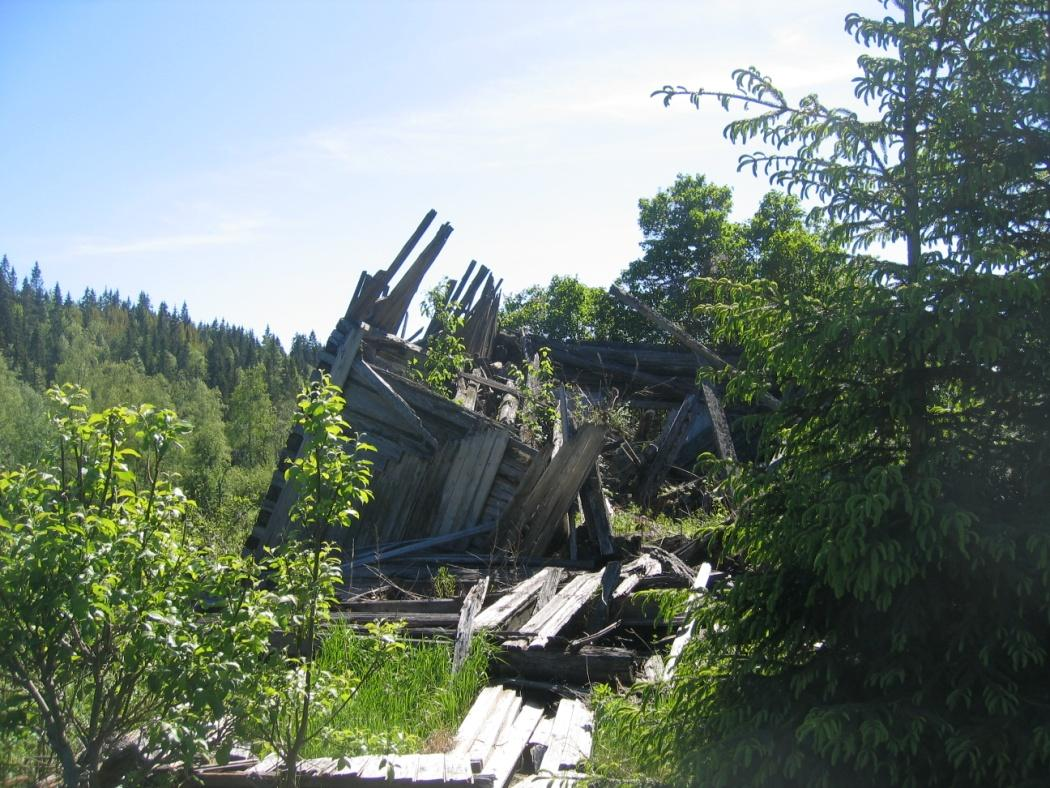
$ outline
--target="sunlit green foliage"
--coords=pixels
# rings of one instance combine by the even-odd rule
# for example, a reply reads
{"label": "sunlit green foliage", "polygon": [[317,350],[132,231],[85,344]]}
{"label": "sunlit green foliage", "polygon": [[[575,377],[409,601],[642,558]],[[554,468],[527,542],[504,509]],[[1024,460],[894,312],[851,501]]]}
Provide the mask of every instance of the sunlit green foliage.
{"label": "sunlit green foliage", "polygon": [[452,283],[446,279],[429,292],[422,306],[422,313],[436,324],[436,331],[427,338],[426,347],[421,359],[413,359],[409,370],[414,379],[424,383],[433,390],[451,398],[455,392],[455,381],[460,372],[465,371],[470,361],[463,340],[459,335],[464,325],[464,316],[458,313],[454,304],[447,303]]}
{"label": "sunlit green foliage", "polygon": [[487,669],[494,648],[482,638],[475,638],[466,661],[458,673],[452,674],[452,644],[438,641],[407,644],[403,650],[378,650],[373,638],[342,628],[334,628],[325,641],[318,659],[319,667],[334,674],[349,674],[356,688],[353,701],[345,706],[307,750],[310,756],[356,755],[366,753],[405,753],[438,751],[451,740],[478,693],[486,685]]}
{"label": "sunlit green foliage", "polygon": [[[362,454],[375,448],[359,440],[343,417],[346,402],[339,389],[326,374],[299,394],[296,424],[303,430],[304,448],[285,471],[288,482],[295,487],[297,495],[289,516],[297,532],[265,560],[268,574],[278,591],[275,610],[276,620],[289,651],[287,659],[274,664],[266,676],[266,686],[254,713],[259,736],[281,757],[289,784],[296,784],[297,766],[307,747],[352,700],[358,678],[347,673],[326,671],[317,661],[317,644],[330,618],[330,608],[342,576],[338,550],[326,537],[329,529],[350,528],[359,516],[358,507],[370,500],[371,463]],[[386,630],[377,630],[371,642],[380,655],[404,647]]]}
{"label": "sunlit green foliage", "polygon": [[140,742],[144,770],[171,760],[189,764],[196,755],[223,747],[250,691],[254,665],[266,651],[273,622],[266,605],[267,595],[254,587],[252,566],[235,556],[220,557],[196,538],[186,519],[191,504],[164,474],[166,462],[189,427],[171,411],[144,405],[136,409],[121,406],[90,414],[84,391],[68,386],[49,392],[56,409],[54,447],[42,468],[24,467],[0,472],[0,681],[27,710],[19,724],[33,730],[51,751],[66,786],[95,782],[128,736]]}

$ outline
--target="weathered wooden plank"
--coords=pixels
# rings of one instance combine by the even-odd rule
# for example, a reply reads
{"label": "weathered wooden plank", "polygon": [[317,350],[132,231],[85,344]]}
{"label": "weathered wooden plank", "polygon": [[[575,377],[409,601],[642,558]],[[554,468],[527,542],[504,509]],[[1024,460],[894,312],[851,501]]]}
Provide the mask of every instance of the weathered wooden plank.
{"label": "weathered wooden plank", "polygon": [[507,648],[516,648],[539,649],[544,648],[551,639],[562,631],[592,598],[601,586],[604,571],[579,575],[574,578],[545,605],[537,610],[529,620],[520,627],[522,632],[532,634],[526,639],[516,639],[505,644]]}
{"label": "weathered wooden plank", "polygon": [[451,754],[465,755],[476,737],[502,696],[509,691],[498,685],[486,687],[481,690],[461,724],[457,732],[452,749],[450,750]]}
{"label": "weathered wooden plank", "polygon": [[535,599],[541,588],[553,577],[556,584],[564,570],[553,567],[547,567],[518,584],[496,601],[480,612],[475,620],[475,628],[480,629],[504,629],[512,618],[522,613],[530,604],[534,604]]}
{"label": "weathered wooden plank", "polygon": [[356,379],[379,395],[388,412],[397,416],[399,426],[403,425],[403,429],[410,434],[418,434],[431,449],[436,449],[438,445],[436,439],[425,428],[419,416],[376,370],[360,357],[355,361],[351,375],[351,379]]}
{"label": "weathered wooden plank", "polygon": [[718,454],[721,458],[735,461],[737,457],[726,414],[713,388],[708,383],[701,383],[701,389],[702,395],[713,424]]}
{"label": "weathered wooden plank", "polygon": [[522,501],[517,510],[508,510],[507,535],[515,534],[521,546],[520,552],[526,555],[540,555],[546,550],[563,515],[567,512],[598,456],[604,443],[606,427],[595,424],[585,424],[552,460],[527,497]]}
{"label": "weathered wooden plank", "polygon": [[458,673],[468,657],[471,643],[476,624],[476,617],[482,606],[489,586],[489,578],[485,577],[472,588],[465,598],[460,614],[457,627],[452,666],[452,674]]}
{"label": "weathered wooden plank", "polygon": [[564,575],[564,570],[556,567],[550,567],[548,571],[550,573],[539,590],[536,596],[536,610],[540,609],[546,606],[557,594],[558,588]]}
{"label": "weathered wooden plank", "polygon": [[581,702],[571,699],[564,699],[559,702],[553,726],[549,745],[540,767],[542,772],[554,773],[576,769],[591,753],[593,725],[593,715]]}
{"label": "weathered wooden plank", "polygon": [[467,755],[475,774],[481,772],[485,763],[506,726],[512,725],[522,706],[522,699],[515,691],[503,689],[501,694],[478,730],[473,740],[464,746],[458,743],[453,752]]}
{"label": "weathered wooden plank", "polygon": [[430,209],[413,233],[396,256],[388,268],[360,283],[360,292],[356,294],[347,311],[346,318],[360,320],[370,312],[375,302],[425,233],[436,216],[436,210]]}
{"label": "weathered wooden plank", "polygon": [[377,301],[367,322],[380,329],[392,333],[397,330],[407,310],[423,279],[444,246],[453,230],[450,224],[445,223],[439,229],[436,235],[424,249],[387,296]]}
{"label": "weathered wooden plank", "polygon": [[544,475],[550,464],[554,449],[553,444],[548,443],[535,455],[521,479],[513,497],[498,525],[496,546],[510,551],[516,548],[521,538],[521,529],[524,524],[525,514],[522,510],[525,503],[532,495],[537,485]]}
{"label": "weathered wooden plank", "polygon": [[479,459],[480,464],[479,468],[480,474],[476,477],[473,497],[470,501],[465,514],[464,524],[472,525],[479,524],[487,501],[503,464],[503,460],[511,437],[509,433],[501,429],[489,430],[489,438],[486,452]]}
{"label": "weathered wooden plank", "polygon": [[527,744],[544,714],[543,707],[527,703],[521,709],[511,726],[504,728],[483,768],[484,774],[491,777],[494,788],[502,788],[507,785]]}

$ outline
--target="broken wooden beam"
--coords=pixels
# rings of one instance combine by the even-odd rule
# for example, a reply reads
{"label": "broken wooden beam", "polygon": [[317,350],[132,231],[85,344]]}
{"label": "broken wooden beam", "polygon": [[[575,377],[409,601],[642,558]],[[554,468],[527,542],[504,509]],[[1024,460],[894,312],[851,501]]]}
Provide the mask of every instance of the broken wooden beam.
{"label": "broken wooden beam", "polygon": [[472,639],[476,624],[476,617],[483,605],[489,584],[489,578],[485,577],[469,591],[464,600],[458,622],[454,647],[452,666],[452,673],[457,674],[464,664],[469,654]]}
{"label": "broken wooden beam", "polygon": [[498,600],[480,612],[475,620],[475,629],[486,629],[499,630],[511,628],[514,619],[529,610],[530,605],[534,607],[538,596],[544,587],[552,584],[556,587],[565,571],[555,567],[547,567],[518,584]]}
{"label": "broken wooden beam", "polygon": [[[705,345],[693,337],[680,326],[657,312],[613,283],[608,290],[610,294],[623,304],[636,311],[656,326],[672,336],[716,369],[735,371],[735,368]],[[775,410],[780,406],[780,401],[767,392],[760,392],[757,397],[759,403],[768,409]]]}

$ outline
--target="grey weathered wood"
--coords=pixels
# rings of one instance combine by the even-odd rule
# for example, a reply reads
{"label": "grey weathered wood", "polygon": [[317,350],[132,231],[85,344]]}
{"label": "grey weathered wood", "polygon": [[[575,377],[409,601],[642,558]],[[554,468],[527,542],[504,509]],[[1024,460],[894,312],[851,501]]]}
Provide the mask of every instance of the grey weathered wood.
{"label": "grey weathered wood", "polygon": [[465,598],[460,614],[454,647],[452,669],[453,674],[458,673],[468,657],[475,626],[476,616],[482,608],[489,584],[489,578],[485,577],[472,588]]}
{"label": "grey weathered wood", "polygon": [[574,769],[590,756],[592,743],[593,715],[581,702],[570,699],[564,699],[559,702],[548,748],[541,764],[541,772],[555,773]]}
{"label": "grey weathered wood", "polygon": [[536,486],[543,477],[550,464],[554,447],[548,443],[542,447],[532,459],[528,467],[522,476],[517,488],[498,525],[496,545],[502,549],[513,550],[517,547],[521,535],[520,531],[524,514],[521,508],[533,494]]}
{"label": "grey weathered wood", "polygon": [[396,273],[425,233],[436,216],[436,212],[432,208],[423,219],[387,269],[379,272],[363,284],[361,291],[350,304],[346,315],[348,319],[362,320],[371,310]]}
{"label": "grey weathered wood", "polygon": [[519,398],[512,394],[507,393],[502,398],[497,417],[500,422],[508,424],[513,424],[516,419],[519,406]]}
{"label": "grey weathered wood", "polygon": [[604,443],[606,429],[603,425],[585,424],[553,459],[529,498],[521,507],[522,520],[516,531],[521,534],[522,552],[527,555],[540,555],[547,549],[563,514],[567,511],[578,494],[584,480],[591,471]]}
{"label": "grey weathered wood", "polygon": [[474,739],[466,749],[466,754],[470,761],[472,770],[477,774],[481,772],[493,749],[504,732],[505,728],[513,724],[522,706],[522,699],[517,693],[511,690],[506,689],[478,731]]}
{"label": "grey weathered wood", "polygon": [[728,422],[725,412],[716,394],[710,385],[702,382],[701,387],[702,395],[713,424],[718,454],[720,458],[735,461],[737,457]]}
{"label": "grey weathered wood", "polygon": [[590,634],[570,641],[566,649],[566,653],[576,653],[583,647],[594,643],[619,628],[621,623],[619,620],[613,622]]}
{"label": "grey weathered wood", "polygon": [[564,570],[554,567],[547,567],[517,585],[495,602],[480,612],[475,620],[476,629],[504,629],[511,620],[535,603],[538,593],[551,582],[556,587]]}
{"label": "grey weathered wood", "polygon": [[458,729],[451,752],[453,754],[465,755],[473,742],[500,700],[509,691],[499,685],[487,687],[481,690]]}
{"label": "grey weathered wood", "polygon": [[668,473],[686,442],[695,421],[706,418],[706,411],[699,391],[694,390],[687,395],[678,409],[669,413],[666,419],[660,436],[644,453],[643,466],[638,473],[637,494],[643,505],[649,505],[658,492]]}
{"label": "grey weathered wood", "polygon": [[406,430],[419,435],[430,448],[436,450],[438,446],[437,440],[424,426],[419,416],[376,370],[359,356],[354,363],[351,376],[359,379],[380,397],[390,413],[395,414]]}
{"label": "grey weathered wood", "polygon": [[[616,284],[610,286],[609,293],[622,303],[638,312],[656,326],[669,334],[717,369],[725,369],[736,370],[731,365],[707,347],[686,332],[681,326],[666,318],[633,296],[620,289]],[[758,397],[758,401],[766,408],[775,410],[780,406],[780,401],[767,392],[762,392]]]}
{"label": "grey weathered wood", "polygon": [[490,776],[496,788],[502,788],[507,785],[528,742],[544,715],[542,706],[524,704],[511,725],[504,727],[483,767],[484,774]]}
{"label": "grey weathered wood", "polygon": [[638,660],[637,655],[628,649],[602,646],[584,646],[576,652],[570,653],[548,648],[537,650],[503,649],[490,666],[490,675],[509,677],[515,677],[580,686],[603,683],[617,683],[626,685],[631,683],[635,664]]}
{"label": "grey weathered wood", "polygon": [[445,222],[439,229],[436,235],[424,249],[392,290],[389,295],[377,301],[368,322],[381,329],[392,333],[397,329],[406,313],[411,302],[428,270],[433,264],[452,232],[452,226]]}
{"label": "grey weathered wood", "polygon": [[521,626],[521,631],[528,634],[526,638],[510,641],[504,645],[509,648],[539,649],[545,647],[552,638],[560,633],[587,604],[601,588],[604,571],[579,575],[574,578],[545,605],[537,610],[529,620]]}
{"label": "grey weathered wood", "polygon": [[592,606],[587,624],[588,631],[594,631],[603,628],[609,621],[612,602],[615,591],[620,582],[621,576],[621,564],[617,561],[612,561],[603,569],[601,579],[601,593],[596,603]]}
{"label": "grey weathered wood", "polygon": [[555,596],[564,574],[564,570],[559,568],[551,567],[546,579],[536,595],[536,610],[540,609],[547,605]]}

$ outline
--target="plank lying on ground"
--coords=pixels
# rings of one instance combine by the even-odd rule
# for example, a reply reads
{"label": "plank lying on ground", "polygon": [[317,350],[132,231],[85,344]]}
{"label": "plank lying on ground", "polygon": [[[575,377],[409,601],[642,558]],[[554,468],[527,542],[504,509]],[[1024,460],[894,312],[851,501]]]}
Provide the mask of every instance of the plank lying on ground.
{"label": "plank lying on ground", "polygon": [[523,612],[535,599],[540,590],[551,577],[559,578],[563,570],[553,567],[547,567],[515,586],[501,598],[481,611],[475,620],[475,628],[480,629],[503,629],[517,615]]}
{"label": "plank lying on ground", "polygon": [[548,748],[540,765],[541,773],[556,773],[566,770],[575,770],[581,762],[590,757],[592,744],[593,718],[592,712],[578,700],[564,699],[559,702]]}
{"label": "plank lying on ground", "polygon": [[562,631],[592,598],[601,586],[604,571],[579,575],[574,578],[545,605],[537,611],[520,629],[524,632],[536,633],[527,640],[510,641],[505,645],[509,648],[540,649],[546,646],[550,639]]}
{"label": "plank lying on ground", "polygon": [[495,693],[482,693],[467,715],[457,734],[451,754],[467,757],[475,773],[479,773],[505,727],[513,724],[522,706],[522,699],[515,691],[500,687],[494,687]]}
{"label": "plank lying on ground", "polygon": [[491,778],[494,788],[502,788],[508,783],[516,768],[521,756],[544,713],[541,706],[526,703],[521,708],[517,716],[510,726],[505,726],[483,766],[482,774]]}
{"label": "plank lying on ground", "polygon": [[[395,786],[492,786],[491,776],[475,775],[466,756],[438,753],[433,754],[381,755],[357,756],[349,759],[317,758],[300,762],[299,783],[306,788],[313,786],[339,788],[359,788],[381,784]],[[268,757],[252,768],[241,771],[215,773],[205,769],[194,773],[197,784],[213,788],[251,788],[264,785],[276,785],[280,782],[279,759]]]}

